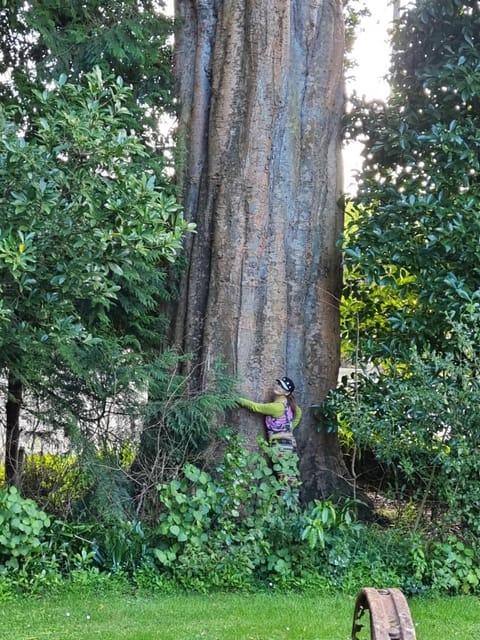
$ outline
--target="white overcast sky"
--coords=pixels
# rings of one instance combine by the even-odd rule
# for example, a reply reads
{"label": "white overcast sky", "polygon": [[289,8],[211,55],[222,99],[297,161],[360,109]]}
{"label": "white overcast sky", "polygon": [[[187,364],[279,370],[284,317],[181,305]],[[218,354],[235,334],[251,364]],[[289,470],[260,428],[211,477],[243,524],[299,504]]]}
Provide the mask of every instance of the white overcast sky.
{"label": "white overcast sky", "polygon": [[[347,84],[347,93],[354,89],[359,95],[364,95],[369,99],[377,98],[384,99],[388,96],[389,87],[384,79],[389,67],[390,58],[389,31],[393,17],[393,8],[391,0],[365,0],[371,15],[362,19],[351,57],[356,61],[356,66],[348,73],[354,76]],[[361,153],[362,145],[357,143],[348,145],[344,152],[344,189],[351,194],[354,190],[353,174],[361,168]]]}
{"label": "white overcast sky", "polygon": [[366,4],[370,10],[371,16],[362,18],[357,35],[352,56],[357,65],[352,71],[356,79],[351,83],[361,95],[365,94],[369,98],[385,98],[388,94],[388,87],[384,79],[385,75],[388,71],[390,51],[388,40],[388,33],[393,16],[393,8],[390,0],[366,0]]}

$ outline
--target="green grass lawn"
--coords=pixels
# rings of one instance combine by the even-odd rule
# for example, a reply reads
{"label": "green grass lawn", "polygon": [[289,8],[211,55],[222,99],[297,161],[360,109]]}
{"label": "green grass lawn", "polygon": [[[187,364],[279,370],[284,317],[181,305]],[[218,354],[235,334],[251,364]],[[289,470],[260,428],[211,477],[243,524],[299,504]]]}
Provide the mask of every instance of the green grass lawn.
{"label": "green grass lawn", "polygon": [[[17,600],[0,604],[0,640],[241,640],[350,640],[355,598],[346,596],[335,597],[267,594],[243,595],[219,594],[207,596],[161,596],[139,597],[120,595],[82,595],[70,593],[59,597]],[[413,599],[409,604],[416,627],[418,640],[437,640],[441,639],[478,640],[480,636],[480,601],[472,596],[463,598]]]}

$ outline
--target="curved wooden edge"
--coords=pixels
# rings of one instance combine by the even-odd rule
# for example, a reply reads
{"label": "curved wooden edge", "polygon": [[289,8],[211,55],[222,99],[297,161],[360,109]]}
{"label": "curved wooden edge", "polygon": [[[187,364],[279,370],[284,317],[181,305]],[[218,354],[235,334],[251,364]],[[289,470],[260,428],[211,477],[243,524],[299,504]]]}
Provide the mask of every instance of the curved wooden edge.
{"label": "curved wooden edge", "polygon": [[411,616],[407,601],[400,589],[394,588],[386,589],[362,588],[358,594],[355,606],[352,631],[352,640],[359,640],[357,635],[363,627],[361,620],[368,610],[369,614],[371,640],[416,640],[415,628]]}

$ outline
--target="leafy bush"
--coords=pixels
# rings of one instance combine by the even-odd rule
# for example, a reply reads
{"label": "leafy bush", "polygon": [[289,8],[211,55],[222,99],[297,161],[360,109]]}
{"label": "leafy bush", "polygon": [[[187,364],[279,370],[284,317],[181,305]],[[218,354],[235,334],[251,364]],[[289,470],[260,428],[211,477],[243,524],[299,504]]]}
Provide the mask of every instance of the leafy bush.
{"label": "leafy bush", "polygon": [[98,566],[111,572],[132,572],[146,562],[148,557],[148,549],[147,538],[144,532],[142,525],[139,521],[125,521],[119,520],[101,524],[96,528],[93,546],[94,554],[94,559]]}
{"label": "leafy bush", "polygon": [[317,503],[302,512],[295,489],[290,487],[286,480],[278,480],[270,466],[292,465],[286,458],[277,458],[268,445],[264,445],[264,455],[252,453],[243,448],[241,440],[234,438],[225,453],[224,462],[213,475],[189,463],[184,469],[184,477],[158,487],[161,501],[165,508],[161,516],[158,531],[158,544],[153,553],[160,570],[172,576],[184,587],[205,590],[216,588],[248,589],[271,586],[286,588],[304,588],[309,580],[328,586],[329,554],[339,539],[343,539],[347,531],[353,532],[354,526],[347,509],[340,514],[331,503]]}
{"label": "leafy bush", "polygon": [[[434,592],[480,594],[480,550],[474,537],[472,544],[453,536],[432,539],[404,528],[358,523],[355,518],[356,503],[333,504],[329,501],[317,501],[301,508],[294,490],[272,472],[272,464],[282,465],[284,460],[268,460],[272,452],[265,443],[263,455],[252,453],[243,448],[241,440],[234,438],[226,451],[223,462],[215,472],[209,473],[188,463],[181,477],[157,487],[164,508],[158,523],[153,527],[135,520],[115,519],[84,523],[56,520],[51,523],[32,501],[21,498],[15,489],[3,490],[0,514],[3,538],[8,530],[12,544],[0,546],[3,575],[0,599],[6,599],[18,591],[41,592],[59,588],[62,582],[82,591],[135,588],[170,593],[180,590],[205,592],[222,589],[244,591],[277,589],[311,591],[316,593],[343,592],[355,595],[361,587],[400,587],[407,595]],[[26,518],[26,527],[20,530],[17,523]],[[16,521],[15,531],[5,525]]]}
{"label": "leafy bush", "polygon": [[415,349],[411,350],[408,365],[390,366],[380,376],[362,375],[352,384],[348,382],[331,394],[327,403],[329,411],[336,412],[343,429],[349,433],[358,448],[372,452],[384,471],[382,479],[388,483],[383,489],[405,504],[415,503],[416,516],[412,521],[412,531],[419,530],[420,525],[431,524],[448,532],[452,526],[460,526],[473,535],[480,533],[480,469],[477,451],[480,444],[480,385],[475,373],[477,356],[476,335],[457,325],[451,336],[459,345],[459,355],[440,355],[430,352],[418,353]]}
{"label": "leafy bush", "polygon": [[125,517],[129,514],[131,500],[128,491],[128,478],[125,471],[132,460],[132,448],[126,443],[116,451],[112,447],[99,449],[79,435],[75,446],[81,451],[79,455],[65,454],[32,454],[27,456],[22,479],[22,492],[25,496],[33,499],[49,514],[71,521],[88,518],[102,522]]}
{"label": "leafy bush", "polygon": [[432,590],[440,593],[463,594],[478,593],[480,582],[480,565],[476,551],[454,536],[450,536],[446,542],[437,542],[432,545],[427,564]]}
{"label": "leafy bush", "polygon": [[15,487],[0,489],[0,572],[11,568],[18,569],[21,562],[25,563],[30,558],[42,551],[42,536],[51,523],[48,516],[38,508],[34,501],[22,498]]}
{"label": "leafy bush", "polygon": [[278,588],[285,589],[318,589],[322,592],[338,590],[353,594],[366,585],[377,587],[399,587],[409,594],[421,594],[431,591],[472,593],[478,591],[479,564],[475,559],[478,555],[460,540],[443,544],[440,538],[433,544],[425,537],[404,529],[361,524],[355,520],[356,502],[335,505],[329,501],[317,501],[301,509],[294,494],[278,482],[265,457],[248,453],[235,438],[226,452],[224,462],[216,474],[210,474],[192,465],[186,465],[184,478],[159,486],[160,497],[166,509],[161,516],[156,547],[153,552],[160,574],[168,581],[173,578],[181,587],[189,590]]}
{"label": "leafy bush", "polygon": [[340,512],[332,502],[327,501],[325,502],[315,501],[314,507],[304,515],[305,524],[301,536],[302,540],[307,540],[311,548],[321,547],[323,549],[335,542],[335,540],[339,533],[351,533],[352,535],[361,529],[361,525],[355,522],[354,512],[355,502],[348,500],[342,505]]}
{"label": "leafy bush", "polygon": [[289,489],[277,480],[265,457],[250,453],[242,447],[240,439],[233,439],[216,474],[210,474],[191,464],[184,466],[184,477],[158,487],[160,499],[165,508],[158,527],[159,543],[154,553],[159,566],[172,573],[182,585],[194,586],[203,590],[211,587],[250,588],[254,585],[260,568],[268,565],[274,574],[285,574],[292,570],[286,538],[292,535],[293,513],[299,513],[299,508]]}
{"label": "leafy bush", "polygon": [[66,518],[72,514],[76,502],[85,495],[89,487],[90,482],[86,473],[80,467],[77,457],[70,454],[65,455],[55,454],[37,454],[26,455],[25,467],[22,476],[22,493],[33,500],[49,513]]}

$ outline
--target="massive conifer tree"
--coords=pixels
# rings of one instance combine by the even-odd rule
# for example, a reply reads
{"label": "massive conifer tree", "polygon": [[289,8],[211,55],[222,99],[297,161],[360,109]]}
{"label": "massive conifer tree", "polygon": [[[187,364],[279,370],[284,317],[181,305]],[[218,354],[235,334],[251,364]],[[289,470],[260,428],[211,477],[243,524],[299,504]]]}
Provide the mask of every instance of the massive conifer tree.
{"label": "massive conifer tree", "polygon": [[[339,329],[338,306],[341,282],[340,254],[337,245],[342,226],[342,212],[339,202],[341,183],[340,138],[344,96],[343,80],[344,24],[341,0],[176,0],[179,113],[180,183],[186,217],[197,224],[197,232],[187,246],[189,268],[181,287],[181,302],[176,318],[176,337],[183,350],[193,355],[192,371],[199,387],[204,385],[217,358],[223,359],[240,381],[241,392],[259,400],[267,399],[271,382],[285,373],[294,379],[298,387],[298,398],[305,411],[298,435],[304,500],[345,491],[345,472],[336,434],[328,431],[312,409],[336,383],[339,363]],[[256,435],[262,431],[262,420],[239,410],[230,419],[254,446]]]}

